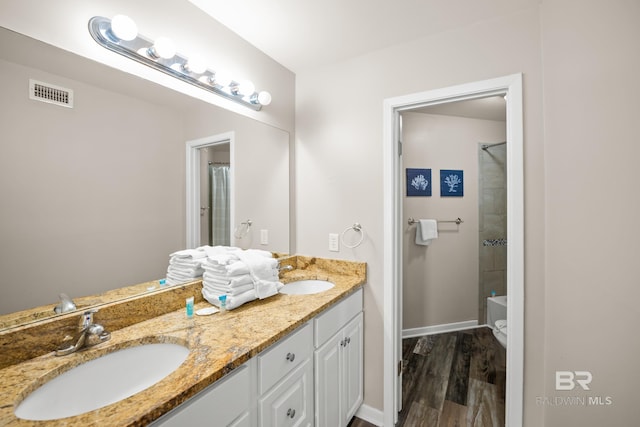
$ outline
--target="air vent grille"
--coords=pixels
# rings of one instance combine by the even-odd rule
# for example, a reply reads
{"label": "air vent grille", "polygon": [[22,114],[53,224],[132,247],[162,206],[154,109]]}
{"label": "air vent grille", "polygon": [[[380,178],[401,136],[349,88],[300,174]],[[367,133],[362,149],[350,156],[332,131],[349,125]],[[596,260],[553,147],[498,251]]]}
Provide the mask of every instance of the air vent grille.
{"label": "air vent grille", "polygon": [[29,95],[30,99],[36,100],[70,108],[73,108],[73,91],[69,89],[42,82],[36,80],[30,79],[29,90]]}

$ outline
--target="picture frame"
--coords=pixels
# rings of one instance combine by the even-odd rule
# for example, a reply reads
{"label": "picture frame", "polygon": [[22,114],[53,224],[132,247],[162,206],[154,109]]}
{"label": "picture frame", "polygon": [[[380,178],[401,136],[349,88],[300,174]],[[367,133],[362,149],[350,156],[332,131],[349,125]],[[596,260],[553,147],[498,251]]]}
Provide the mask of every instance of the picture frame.
{"label": "picture frame", "polygon": [[419,196],[427,197],[432,195],[432,182],[431,169],[421,168],[406,168],[406,194],[408,197]]}
{"label": "picture frame", "polygon": [[440,171],[440,193],[441,197],[464,197],[464,174],[463,170],[454,170],[444,169]]}

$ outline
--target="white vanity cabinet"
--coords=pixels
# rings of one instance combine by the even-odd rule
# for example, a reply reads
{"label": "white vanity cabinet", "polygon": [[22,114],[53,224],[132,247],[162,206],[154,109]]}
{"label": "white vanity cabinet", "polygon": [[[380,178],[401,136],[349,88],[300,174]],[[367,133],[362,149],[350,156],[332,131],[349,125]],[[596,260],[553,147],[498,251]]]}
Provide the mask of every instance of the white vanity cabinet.
{"label": "white vanity cabinet", "polygon": [[347,425],[360,406],[363,400],[363,332],[362,291],[360,290],[315,319],[315,340],[314,369],[315,389],[316,427],[342,427]]}
{"label": "white vanity cabinet", "polygon": [[196,426],[229,427],[250,427],[251,423],[250,411],[251,403],[251,374],[250,363],[248,362],[226,376],[184,403],[155,421],[152,425],[166,427],[180,427],[190,425]]}
{"label": "white vanity cabinet", "polygon": [[363,333],[362,288],[353,294],[299,328],[206,389],[154,422],[153,426],[183,426],[188,425],[222,427],[339,427],[346,426],[363,401]]}

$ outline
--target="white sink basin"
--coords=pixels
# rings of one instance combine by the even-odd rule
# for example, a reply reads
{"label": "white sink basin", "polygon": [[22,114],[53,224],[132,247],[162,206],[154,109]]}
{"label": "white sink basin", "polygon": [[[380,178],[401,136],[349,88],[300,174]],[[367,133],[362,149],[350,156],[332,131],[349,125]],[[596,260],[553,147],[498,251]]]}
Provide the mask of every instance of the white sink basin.
{"label": "white sink basin", "polygon": [[182,345],[166,343],[158,343],[136,346],[120,350],[82,364],[56,377],[31,393],[19,405],[15,411],[17,417],[29,420],[53,420],[82,414],[122,400],[147,388],[158,382],[178,368],[188,356],[189,350]]}
{"label": "white sink basin", "polygon": [[280,293],[284,294],[295,295],[305,295],[319,293],[327,290],[332,288],[336,285],[328,281],[322,280],[301,280],[286,284],[280,289]]}

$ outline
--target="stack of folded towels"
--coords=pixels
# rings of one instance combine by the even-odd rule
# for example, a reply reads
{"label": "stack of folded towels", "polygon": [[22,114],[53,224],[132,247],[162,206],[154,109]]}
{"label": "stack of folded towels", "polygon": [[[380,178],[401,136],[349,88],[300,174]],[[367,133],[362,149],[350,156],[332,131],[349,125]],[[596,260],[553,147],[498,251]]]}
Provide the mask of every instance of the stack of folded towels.
{"label": "stack of folded towels", "polygon": [[170,255],[169,265],[167,269],[167,285],[173,285],[185,283],[192,281],[202,276],[204,272],[202,266],[202,262],[206,259],[207,255],[203,248],[198,248],[196,249],[188,249],[175,252]]}
{"label": "stack of folded towels", "polygon": [[202,248],[208,256],[202,261],[203,275],[203,286],[202,293],[205,299],[216,306],[220,306],[219,296],[226,295],[226,308],[230,310],[234,309],[245,303],[257,299],[263,299],[276,294],[283,285],[279,282],[278,271],[278,261],[272,257],[270,252],[255,249],[243,250],[237,248],[216,246]]}

